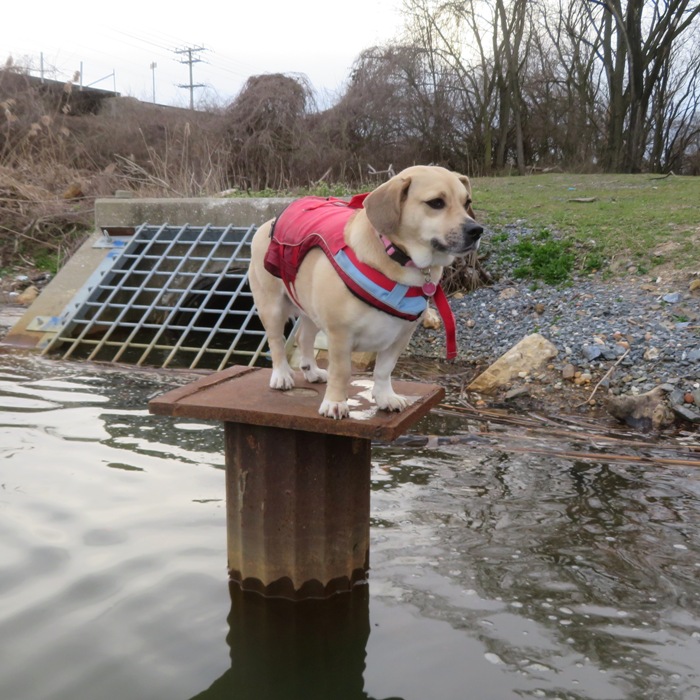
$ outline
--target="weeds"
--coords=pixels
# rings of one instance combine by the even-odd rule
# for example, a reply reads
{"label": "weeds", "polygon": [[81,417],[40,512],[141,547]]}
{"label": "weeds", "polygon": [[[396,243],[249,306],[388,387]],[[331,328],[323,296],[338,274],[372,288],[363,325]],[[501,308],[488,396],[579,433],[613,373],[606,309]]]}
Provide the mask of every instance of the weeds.
{"label": "weeds", "polygon": [[519,262],[512,273],[518,279],[530,279],[541,280],[548,284],[560,284],[569,280],[574,266],[575,256],[571,251],[571,243],[551,238],[550,231],[544,230],[534,236],[525,238],[516,243],[513,249],[514,254]]}

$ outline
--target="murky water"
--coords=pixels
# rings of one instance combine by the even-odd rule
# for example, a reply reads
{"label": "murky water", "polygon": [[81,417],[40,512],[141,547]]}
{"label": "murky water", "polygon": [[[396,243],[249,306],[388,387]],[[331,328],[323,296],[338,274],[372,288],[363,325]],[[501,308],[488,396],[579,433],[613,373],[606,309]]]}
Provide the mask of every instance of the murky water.
{"label": "murky water", "polygon": [[[371,579],[369,587],[325,603],[271,603],[230,592],[226,580],[224,478],[220,427],[148,415],[147,399],[172,387],[173,377],[0,355],[0,699],[7,700],[339,699],[474,700],[521,698],[626,698],[691,699],[700,697],[700,469],[675,465],[607,461],[602,447],[599,461],[500,450],[477,440],[458,445],[417,448],[375,448],[373,462]],[[451,433],[467,429],[462,418],[437,419],[418,427],[418,431]]]}

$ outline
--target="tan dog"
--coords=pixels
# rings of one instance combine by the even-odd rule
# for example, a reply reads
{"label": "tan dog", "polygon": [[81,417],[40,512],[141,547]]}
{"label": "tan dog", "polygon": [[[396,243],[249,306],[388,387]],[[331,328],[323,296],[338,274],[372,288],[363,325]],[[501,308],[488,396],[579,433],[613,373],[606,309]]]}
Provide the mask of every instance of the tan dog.
{"label": "tan dog", "polygon": [[[347,392],[351,376],[351,352],[356,351],[376,352],[373,397],[379,409],[401,412],[407,405],[407,399],[393,392],[391,375],[399,356],[409,341],[418,321],[399,317],[373,307],[353,294],[340,277],[332,261],[321,247],[313,247],[304,256],[292,285],[288,287],[266,269],[265,257],[271,242],[274,220],[260,226],[253,239],[249,279],[257,309],[268,335],[273,367],[270,385],[272,389],[289,390],[294,386],[293,372],[286,358],[284,328],[289,317],[301,316],[298,340],[301,356],[301,369],[308,382],[327,382],[326,392],[318,413],[334,419],[349,416]],[[344,228],[344,240],[359,261],[401,285],[424,290],[437,284],[444,269],[455,257],[477,249],[483,228],[474,222],[469,179],[440,167],[414,166],[403,171],[370,193],[364,201],[364,207],[353,212]],[[325,330],[328,340],[329,363],[327,372],[317,366],[314,354],[314,340],[319,329]],[[404,254],[401,261],[389,256],[393,248]]]}

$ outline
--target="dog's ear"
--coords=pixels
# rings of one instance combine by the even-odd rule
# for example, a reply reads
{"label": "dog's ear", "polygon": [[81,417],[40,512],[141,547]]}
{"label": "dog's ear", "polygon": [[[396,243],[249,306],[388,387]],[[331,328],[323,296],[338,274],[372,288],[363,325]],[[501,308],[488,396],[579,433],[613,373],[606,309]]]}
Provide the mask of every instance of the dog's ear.
{"label": "dog's ear", "polygon": [[[467,192],[471,194],[471,188],[469,179],[466,176],[457,174],[457,177],[464,185],[467,190]],[[476,219],[475,214],[472,208],[470,203],[467,207],[466,212],[472,219]]]}
{"label": "dog's ear", "polygon": [[364,206],[369,220],[375,230],[381,235],[390,236],[398,230],[400,223],[402,206],[407,197],[411,181],[410,177],[395,176],[369,194],[364,201]]}

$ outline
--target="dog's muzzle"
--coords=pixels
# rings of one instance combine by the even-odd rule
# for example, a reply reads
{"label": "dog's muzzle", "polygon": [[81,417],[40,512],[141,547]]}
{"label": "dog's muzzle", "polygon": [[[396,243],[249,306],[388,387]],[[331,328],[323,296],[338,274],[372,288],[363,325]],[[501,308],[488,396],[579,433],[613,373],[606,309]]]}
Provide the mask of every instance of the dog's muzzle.
{"label": "dog's muzzle", "polygon": [[473,221],[466,221],[459,230],[454,232],[448,239],[447,243],[442,242],[436,238],[432,239],[431,244],[436,251],[454,255],[458,255],[466,253],[477,248],[481,237],[484,232],[484,228],[480,225]]}

